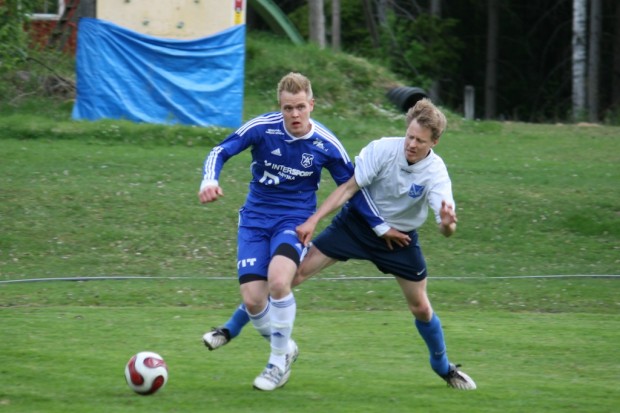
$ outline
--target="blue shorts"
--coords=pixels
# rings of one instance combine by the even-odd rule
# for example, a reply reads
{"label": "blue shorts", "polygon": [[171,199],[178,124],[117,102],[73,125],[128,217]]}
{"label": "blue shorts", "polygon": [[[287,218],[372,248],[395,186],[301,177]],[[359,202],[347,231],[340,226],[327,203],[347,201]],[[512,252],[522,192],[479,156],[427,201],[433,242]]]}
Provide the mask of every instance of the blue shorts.
{"label": "blue shorts", "polygon": [[237,274],[241,283],[260,279],[266,279],[268,274],[268,267],[271,259],[276,253],[287,256],[298,263],[304,248],[299,240],[295,231],[296,227],[304,222],[305,218],[299,217],[265,216],[242,208],[239,212],[238,241],[237,250]]}
{"label": "blue shorts", "polygon": [[377,236],[372,229],[357,212],[346,205],[334,218],[331,224],[320,233],[313,241],[313,245],[328,257],[341,261],[346,261],[350,259],[359,259],[371,261],[381,272],[394,275],[410,281],[421,281],[427,277],[426,264],[418,240],[418,236],[415,230],[409,233],[412,242],[404,248],[393,244],[393,250],[389,249],[385,240]]}

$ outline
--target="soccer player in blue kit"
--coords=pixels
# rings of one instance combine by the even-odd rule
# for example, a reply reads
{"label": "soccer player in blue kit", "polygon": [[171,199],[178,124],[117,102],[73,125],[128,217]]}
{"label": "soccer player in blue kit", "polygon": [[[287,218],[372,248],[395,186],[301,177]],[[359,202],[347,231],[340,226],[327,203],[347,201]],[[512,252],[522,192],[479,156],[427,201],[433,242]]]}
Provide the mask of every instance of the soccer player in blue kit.
{"label": "soccer player in blue kit", "polygon": [[[198,196],[201,203],[213,202],[223,196],[223,191],[218,182],[219,176],[225,162],[231,157],[250,147],[252,156],[251,170],[252,176],[246,201],[239,212],[237,259],[238,276],[243,304],[237,309],[228,324],[238,326],[215,329],[203,336],[204,343],[211,349],[221,346],[237,334],[249,318],[256,330],[270,342],[271,351],[266,367],[255,379],[253,385],[258,390],[271,391],[283,386],[289,380],[292,364],[298,356],[297,344],[291,338],[296,312],[296,304],[291,285],[304,249],[294,230],[316,211],[316,195],[320,182],[322,169],[326,168],[338,185],[345,183],[353,174],[353,166],[344,148],[330,130],[309,117],[315,105],[310,81],[300,73],[289,73],[279,81],[277,93],[280,111],[265,114],[250,120],[212,149],[204,162],[203,177]],[[405,236],[396,230],[388,228],[364,192],[351,201],[372,227],[385,239],[404,240]]]}

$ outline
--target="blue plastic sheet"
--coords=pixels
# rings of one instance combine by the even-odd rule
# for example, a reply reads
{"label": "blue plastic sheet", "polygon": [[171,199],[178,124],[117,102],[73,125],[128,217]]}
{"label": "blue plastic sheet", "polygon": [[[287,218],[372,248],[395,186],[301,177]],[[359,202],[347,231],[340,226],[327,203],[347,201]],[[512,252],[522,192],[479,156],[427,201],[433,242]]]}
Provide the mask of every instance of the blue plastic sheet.
{"label": "blue plastic sheet", "polygon": [[242,119],[245,49],[245,25],[235,26],[211,36],[193,40],[182,40],[159,38],[138,33],[106,21],[83,17],[79,23],[76,61],[77,95],[72,115],[74,119],[96,120],[104,118],[119,119],[158,124],[181,124],[235,128],[241,125]]}

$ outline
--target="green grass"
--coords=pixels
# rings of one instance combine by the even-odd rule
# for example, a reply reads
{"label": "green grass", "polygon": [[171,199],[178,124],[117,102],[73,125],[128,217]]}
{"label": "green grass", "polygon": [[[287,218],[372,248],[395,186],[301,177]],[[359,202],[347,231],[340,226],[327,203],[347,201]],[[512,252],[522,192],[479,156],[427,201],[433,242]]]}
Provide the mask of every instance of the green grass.
{"label": "green grass", "polygon": [[[617,281],[605,279],[493,280],[482,281],[431,280],[430,288],[436,309],[443,320],[450,358],[465,364],[466,371],[476,379],[479,390],[464,393],[447,389],[429,368],[426,348],[416,333],[394,280],[343,281],[310,281],[296,289],[299,310],[294,334],[302,351],[288,386],[270,395],[251,390],[251,382],[268,355],[268,345],[249,328],[225,348],[209,353],[200,342],[201,332],[222,321],[236,302],[236,282],[198,279],[18,283],[0,285],[0,298],[8,305],[1,310],[3,338],[0,345],[0,371],[5,379],[0,395],[3,412],[26,412],[198,411],[206,405],[217,405],[220,412],[276,411],[299,412],[335,411],[344,412],[371,412],[423,410],[430,411],[522,412],[527,411],[573,412],[614,412],[616,407],[614,395],[619,366],[616,355],[619,305]],[[158,351],[166,360],[170,370],[169,384],[159,393],[152,397],[135,396],[124,383],[123,368],[130,355],[141,350]],[[477,291],[483,298],[471,296]]]}
{"label": "green grass", "polygon": [[[19,90],[19,96],[0,103],[0,410],[4,412],[195,412],[216,407],[218,412],[406,412],[617,412],[617,382],[620,372],[617,350],[620,327],[620,279],[601,275],[620,275],[620,132],[618,128],[463,121],[457,114],[449,113],[449,129],[437,148],[451,172],[459,219],[458,231],[451,239],[442,238],[430,220],[419,232],[429,267],[429,296],[443,323],[451,361],[460,362],[480,386],[476,392],[450,391],[429,369],[427,350],[418,336],[396,283],[366,262],[352,261],[335,265],[295,290],[298,312],[294,335],[302,351],[287,387],[269,395],[251,390],[251,383],[266,361],[269,346],[250,328],[221,351],[207,352],[199,339],[206,330],[223,322],[240,301],[235,273],[237,211],[247,192],[249,154],[234,157],[225,167],[221,181],[226,196],[215,204],[199,205],[196,195],[201,177],[201,163],[212,145],[228,134],[226,129],[132,124],[120,121],[70,122],[71,102],[28,97],[28,90]],[[402,134],[405,120],[385,100],[385,86],[398,83],[392,75],[352,57],[312,48],[294,48],[268,37],[249,41],[244,118],[275,108],[274,86],[285,71],[298,70],[311,76],[318,100],[314,116],[335,131],[353,157],[371,139]],[[123,367],[132,354],[144,350],[160,352],[170,367],[170,381],[160,393],[150,397],[135,396],[124,383]],[[324,175],[320,195],[321,200],[334,188],[330,177]],[[68,277],[92,281],[48,281]]]}
{"label": "green grass", "polygon": [[[236,210],[241,206],[247,190],[249,154],[239,155],[227,164],[221,178],[226,197],[220,202],[202,207],[195,196],[201,177],[201,165],[210,147],[150,143],[146,145],[98,139],[3,139],[0,151],[3,160],[0,166],[0,220],[3,235],[0,239],[0,279],[102,275],[221,276],[234,273]],[[487,276],[581,274],[619,274],[620,212],[617,201],[620,197],[620,144],[613,128],[592,129],[568,126],[462,123],[444,137],[437,148],[451,170],[459,220],[458,234],[449,240],[439,236],[434,225],[428,224],[421,230],[422,245],[429,260],[431,276]],[[372,266],[356,262],[333,267],[326,273],[377,274]],[[353,156],[369,139],[344,138],[343,142]],[[321,196],[325,196],[333,186],[330,176],[325,176]],[[141,125],[133,125],[132,132],[139,137]]]}

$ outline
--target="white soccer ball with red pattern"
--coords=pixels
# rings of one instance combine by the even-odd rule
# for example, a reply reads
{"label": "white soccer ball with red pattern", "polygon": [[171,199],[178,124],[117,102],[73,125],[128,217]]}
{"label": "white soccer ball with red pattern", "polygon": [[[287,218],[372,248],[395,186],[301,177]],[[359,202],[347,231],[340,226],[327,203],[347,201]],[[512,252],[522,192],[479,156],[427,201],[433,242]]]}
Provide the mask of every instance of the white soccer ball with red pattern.
{"label": "white soccer ball with red pattern", "polygon": [[162,388],[166,383],[168,379],[168,369],[164,359],[158,354],[153,352],[145,351],[138,353],[131,358],[126,365],[125,370],[125,375],[127,383],[132,390],[141,395],[149,395],[153,394]]}

